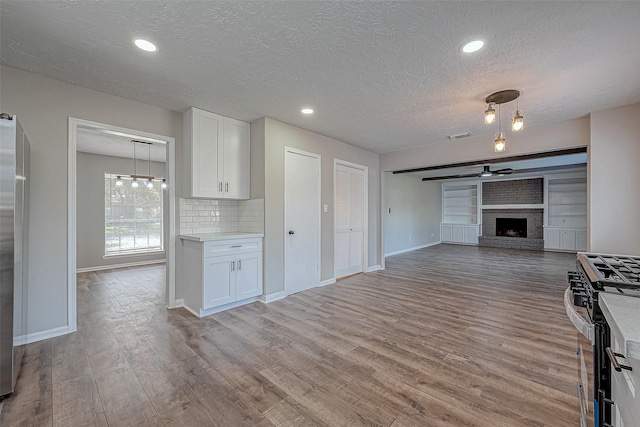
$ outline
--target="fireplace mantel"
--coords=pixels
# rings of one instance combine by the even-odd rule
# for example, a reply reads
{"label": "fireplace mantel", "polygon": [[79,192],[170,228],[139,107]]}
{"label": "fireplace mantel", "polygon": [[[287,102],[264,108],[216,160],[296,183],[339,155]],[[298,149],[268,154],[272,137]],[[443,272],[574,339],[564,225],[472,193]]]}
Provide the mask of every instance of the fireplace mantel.
{"label": "fireplace mantel", "polygon": [[502,205],[481,205],[481,209],[518,209],[544,209],[544,204],[506,204]]}

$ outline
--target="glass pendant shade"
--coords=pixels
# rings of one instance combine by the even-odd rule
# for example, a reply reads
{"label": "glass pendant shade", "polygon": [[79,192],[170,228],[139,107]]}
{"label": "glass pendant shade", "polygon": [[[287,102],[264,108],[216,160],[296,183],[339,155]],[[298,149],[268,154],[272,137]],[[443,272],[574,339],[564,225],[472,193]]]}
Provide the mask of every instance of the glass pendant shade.
{"label": "glass pendant shade", "polygon": [[512,131],[517,132],[523,129],[524,125],[524,121],[523,117],[520,112],[520,110],[517,110],[515,115],[512,120]]}
{"label": "glass pendant shade", "polygon": [[133,178],[131,186],[133,187],[131,188],[138,188],[139,184],[138,183],[137,178]]}
{"label": "glass pendant shade", "polygon": [[117,176],[115,183],[116,186],[122,186],[123,184],[123,180],[122,182],[121,176]]}
{"label": "glass pendant shade", "polygon": [[487,109],[485,111],[485,124],[492,124],[495,122],[496,118],[496,114],[495,109],[491,106],[493,105],[489,105]]}
{"label": "glass pendant shade", "polygon": [[163,190],[167,188],[166,179],[162,179],[161,187]]}
{"label": "glass pendant shade", "polygon": [[146,185],[149,189],[152,189],[153,187],[153,183],[152,179],[148,179]]}
{"label": "glass pendant shade", "polygon": [[494,141],[494,148],[495,152],[504,152],[506,149],[506,141],[504,132],[498,132]]}

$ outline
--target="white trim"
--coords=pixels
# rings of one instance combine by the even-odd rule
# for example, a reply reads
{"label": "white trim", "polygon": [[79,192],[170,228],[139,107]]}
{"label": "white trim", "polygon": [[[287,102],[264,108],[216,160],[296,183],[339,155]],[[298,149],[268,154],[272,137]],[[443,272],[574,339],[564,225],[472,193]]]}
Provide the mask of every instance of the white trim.
{"label": "white trim", "polygon": [[537,209],[544,209],[545,205],[544,203],[540,204],[515,204],[493,205],[482,205],[480,209]]}
{"label": "white trim", "polygon": [[157,250],[155,251],[150,251],[128,252],[121,252],[110,254],[103,255],[101,259],[116,259],[121,258],[138,257],[142,256],[163,255],[166,257],[166,252],[163,250]]}
{"label": "white trim", "polygon": [[384,269],[379,265],[374,265],[372,266],[368,266],[366,270],[366,272],[372,272]]}
{"label": "white trim", "polygon": [[69,330],[69,326],[64,326],[60,327],[42,331],[33,333],[29,333],[25,335],[14,337],[14,345],[28,344],[63,335],[67,334],[74,331]]}
{"label": "white trim", "polygon": [[67,192],[68,196],[67,247],[67,272],[68,294],[67,303],[68,321],[67,332],[77,331],[76,262],[76,172],[77,130],[79,126],[122,132],[158,140],[166,141],[166,164],[168,208],[168,230],[167,243],[165,248],[166,256],[166,292],[167,306],[171,308],[175,307],[175,210],[176,188],[175,153],[175,138],[116,126],[69,117],[68,122],[68,185]]}
{"label": "white trim", "polygon": [[327,279],[320,282],[320,287],[330,285],[336,283],[336,278],[329,278],[331,279]]}
{"label": "white trim", "polygon": [[185,307],[184,304],[184,299],[182,298],[175,300],[175,307],[173,308]]}
{"label": "white trim", "polygon": [[[334,158],[333,177],[333,200],[334,216],[333,227],[334,249],[334,276],[337,276],[335,266],[335,253],[336,249],[335,245],[336,237],[336,182],[337,166],[343,166],[363,171],[363,204],[364,214],[363,235],[363,251],[361,263],[361,272],[365,272],[368,264],[368,238],[369,232],[368,228],[369,224],[368,217],[368,166],[358,164]],[[357,272],[351,273],[356,275]]]}
{"label": "white trim", "polygon": [[253,297],[245,299],[239,301],[235,301],[230,303],[207,309],[199,309],[199,313],[197,313],[192,309],[185,305],[184,307],[193,314],[200,318],[224,311],[233,308],[259,301],[259,297]]}
{"label": "white trim", "polygon": [[[318,224],[318,241],[317,274],[315,283],[313,287],[319,286],[321,279],[321,254],[322,250],[321,246],[322,238],[321,230],[322,216],[322,164],[321,155],[285,146],[284,151],[284,169],[283,196],[284,215],[283,216],[283,237],[285,232],[287,223],[286,213],[287,211],[287,187],[286,183],[287,153],[288,152],[313,158],[318,161],[318,171],[317,190],[318,194],[317,207],[319,209]],[[288,291],[286,288],[286,265],[287,243],[288,239],[284,236],[284,243],[283,247],[284,251],[283,262],[283,277],[284,293],[288,295]]]}
{"label": "white trim", "polygon": [[142,261],[136,262],[116,264],[99,266],[80,268],[76,269],[76,273],[80,273],[106,270],[131,267],[142,266],[157,264],[162,264],[166,263],[166,259],[162,257],[162,259]]}
{"label": "white trim", "polygon": [[440,241],[436,241],[438,242],[434,242],[427,244],[418,246],[404,249],[390,252],[389,253],[385,253],[385,257],[404,253],[424,248],[437,245],[441,243]]}
{"label": "white trim", "polygon": [[258,300],[263,303],[269,303],[282,299],[286,298],[288,296],[286,292],[284,291],[281,291],[267,295],[264,295],[260,296]]}

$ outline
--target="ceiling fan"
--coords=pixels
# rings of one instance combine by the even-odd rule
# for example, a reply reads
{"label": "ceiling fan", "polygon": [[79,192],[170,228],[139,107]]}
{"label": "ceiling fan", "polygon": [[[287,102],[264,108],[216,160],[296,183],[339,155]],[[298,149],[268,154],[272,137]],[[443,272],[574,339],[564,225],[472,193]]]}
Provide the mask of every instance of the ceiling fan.
{"label": "ceiling fan", "polygon": [[513,170],[512,168],[506,168],[494,171],[491,171],[489,165],[485,165],[484,167],[483,165],[483,170],[478,176],[478,177],[482,177],[497,176],[510,174],[514,171]]}

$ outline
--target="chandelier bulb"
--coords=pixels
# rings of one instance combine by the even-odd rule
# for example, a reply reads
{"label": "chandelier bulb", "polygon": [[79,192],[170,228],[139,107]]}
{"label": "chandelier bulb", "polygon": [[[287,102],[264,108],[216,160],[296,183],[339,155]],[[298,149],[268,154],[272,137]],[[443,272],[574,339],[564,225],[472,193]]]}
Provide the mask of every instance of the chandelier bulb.
{"label": "chandelier bulb", "polygon": [[131,183],[132,188],[138,188],[139,185],[137,181],[137,178],[133,178],[132,185]]}
{"label": "chandelier bulb", "polygon": [[162,179],[161,187],[163,190],[167,188],[166,179]]}
{"label": "chandelier bulb", "polygon": [[115,183],[116,186],[122,186],[123,184],[123,182],[121,176],[117,176]]}
{"label": "chandelier bulb", "polygon": [[485,111],[485,124],[492,124],[495,122],[496,116],[495,109],[493,108],[493,104],[489,104],[487,109]]}
{"label": "chandelier bulb", "polygon": [[147,188],[152,189],[153,187],[153,182],[151,178],[150,177],[147,181],[146,186],[147,184]]}
{"label": "chandelier bulb", "polygon": [[516,112],[512,120],[512,131],[517,132],[523,129],[524,125],[524,119],[522,115],[521,114],[520,110],[516,110]]}
{"label": "chandelier bulb", "polygon": [[504,132],[498,132],[494,141],[494,148],[495,152],[504,152],[506,149],[506,140]]}

